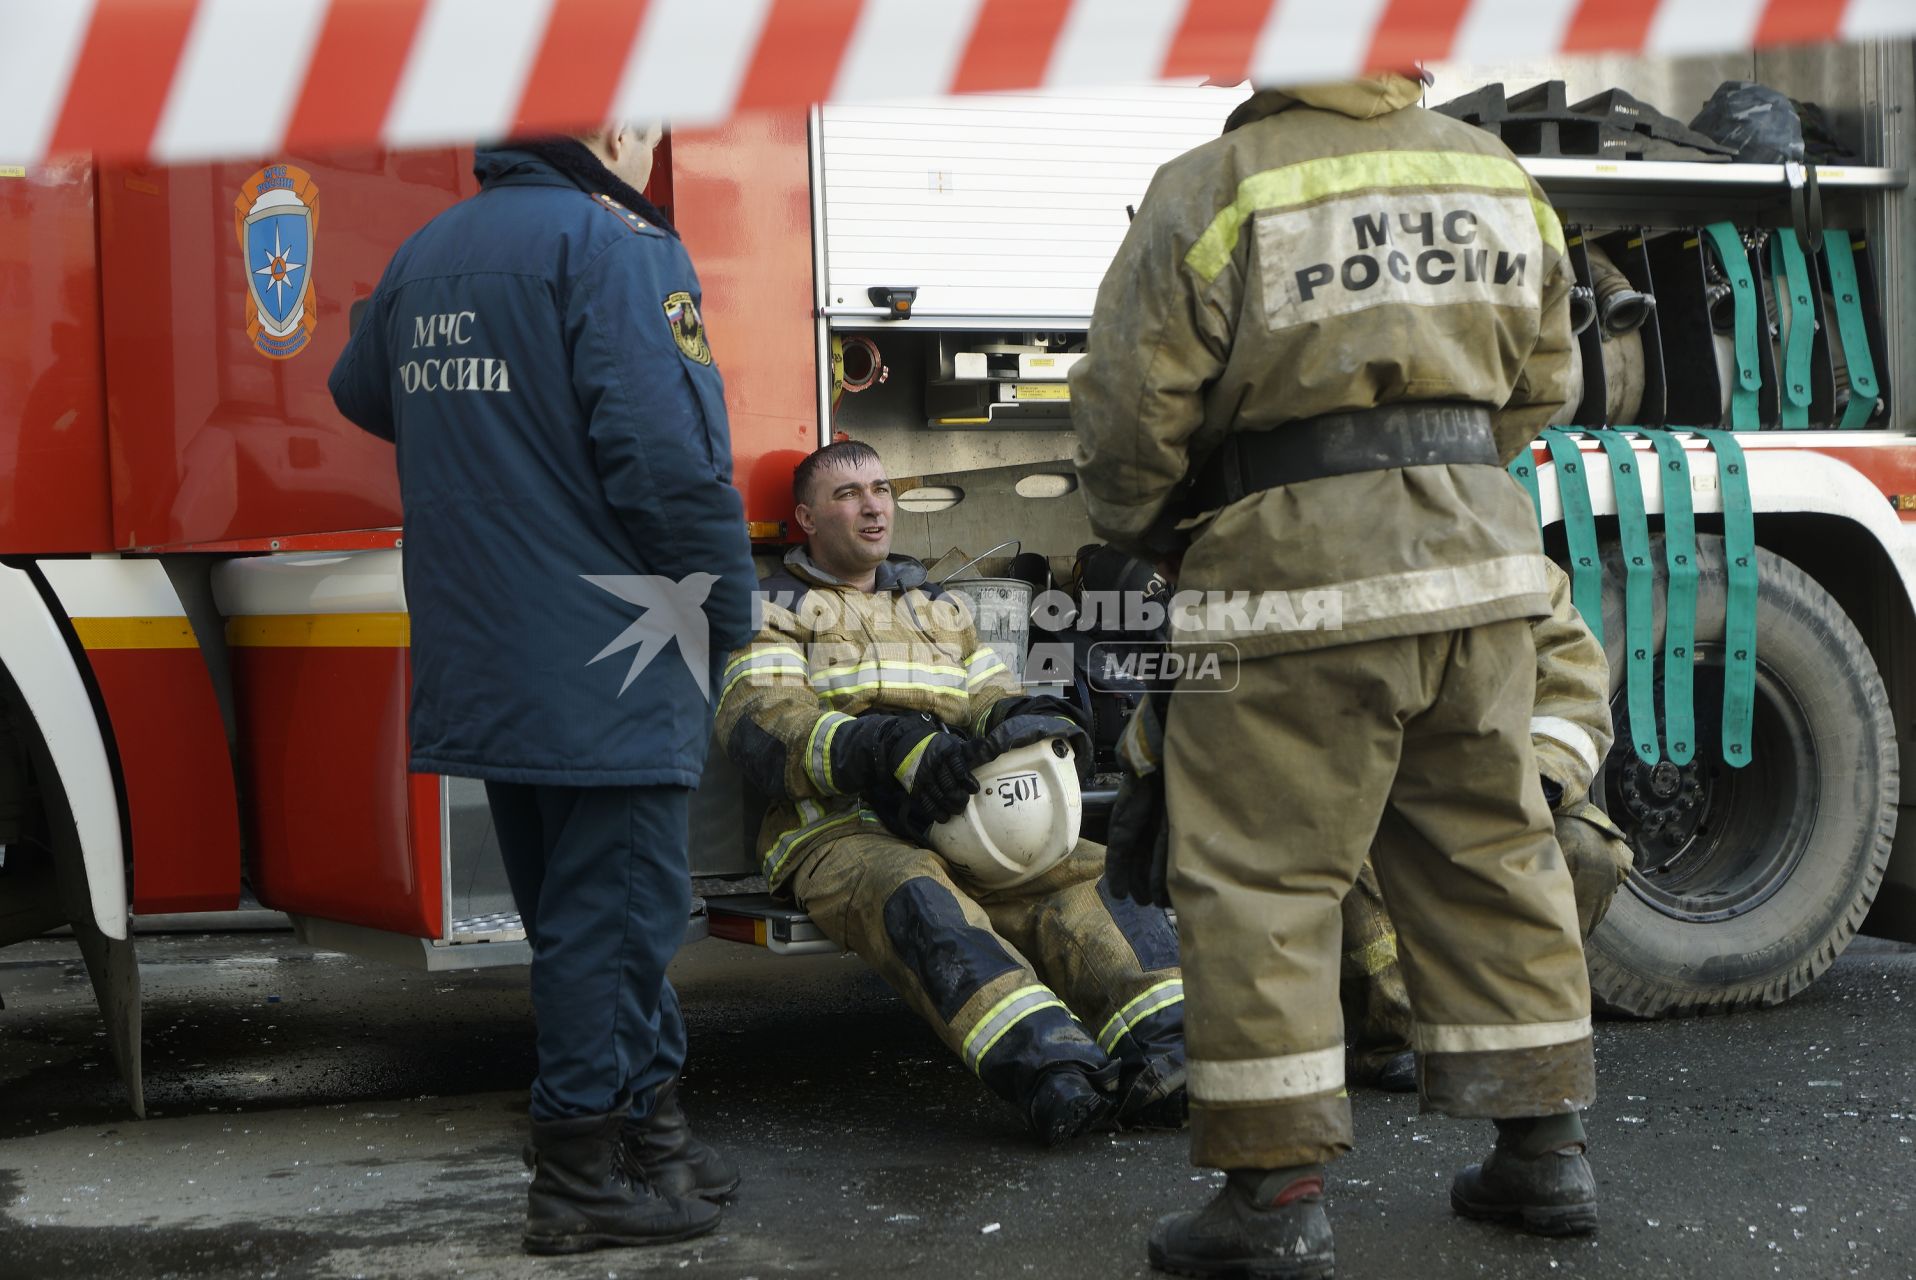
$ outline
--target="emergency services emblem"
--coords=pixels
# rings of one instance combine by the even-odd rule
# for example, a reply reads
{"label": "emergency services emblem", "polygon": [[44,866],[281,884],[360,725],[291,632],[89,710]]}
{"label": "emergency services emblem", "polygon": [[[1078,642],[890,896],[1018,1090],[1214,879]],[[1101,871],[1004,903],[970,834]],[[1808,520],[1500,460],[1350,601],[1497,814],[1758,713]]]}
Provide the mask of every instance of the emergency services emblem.
{"label": "emergency services emblem", "polygon": [[680,291],[669,295],[663,302],[664,313],[679,349],[685,357],[702,365],[711,365],[712,357],[703,329],[697,306],[689,293]]}
{"label": "emergency services emblem", "polygon": [[248,307],[247,335],[258,351],[272,359],[288,359],[306,348],[316,327],[317,315],[312,273],[316,237],[317,191],[310,175],[297,167],[270,164],[246,180],[234,203],[235,228],[244,266]]}

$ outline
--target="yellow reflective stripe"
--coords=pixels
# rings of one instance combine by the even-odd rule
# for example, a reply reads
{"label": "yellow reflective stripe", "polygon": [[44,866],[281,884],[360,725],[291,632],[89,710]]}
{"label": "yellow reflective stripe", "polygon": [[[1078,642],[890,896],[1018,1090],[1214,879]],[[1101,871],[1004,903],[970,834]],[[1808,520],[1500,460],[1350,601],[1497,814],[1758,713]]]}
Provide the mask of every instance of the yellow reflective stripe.
{"label": "yellow reflective stripe", "polygon": [[964,1041],[962,1055],[968,1066],[978,1073],[984,1059],[995,1045],[1021,1021],[1046,1008],[1067,1008],[1050,988],[1034,985],[1016,989],[993,1006],[977,1023]]}
{"label": "yellow reflective stripe", "polygon": [[1209,285],[1231,261],[1245,221],[1260,210],[1288,208],[1365,190],[1395,188],[1480,188],[1496,192],[1523,193],[1529,200],[1544,243],[1562,253],[1566,244],[1555,211],[1532,192],[1527,174],[1516,162],[1500,156],[1459,152],[1381,151],[1319,158],[1253,174],[1239,183],[1234,201],[1218,213],[1187,254],[1184,262]]}
{"label": "yellow reflective stripe", "polygon": [[835,699],[848,697],[858,693],[881,688],[896,691],[914,691],[963,699],[968,696],[963,688],[923,683],[888,680],[875,680],[839,688],[817,690],[817,696],[823,699]]}
{"label": "yellow reflective stripe", "polygon": [[909,789],[911,777],[934,735],[928,735],[916,744],[894,771],[894,775],[901,785],[905,786]]}
{"label": "yellow reflective stripe", "polygon": [[1002,661],[996,659],[994,654],[994,660],[990,665],[979,670],[970,675],[966,681],[966,688],[970,689],[996,675],[1008,673],[1008,669]]}
{"label": "yellow reflective stripe", "polygon": [[190,623],[184,616],[156,616],[152,617],[92,617],[72,619],[74,630],[84,649],[90,651],[113,650],[197,649],[197,640]]}
{"label": "yellow reflective stripe", "polygon": [[410,642],[409,615],[402,613],[372,613],[368,614],[236,616],[226,622],[227,644],[236,647],[323,647],[408,647]]}
{"label": "yellow reflective stripe", "polygon": [[1566,241],[1560,220],[1553,206],[1532,191],[1529,196],[1532,210],[1545,246],[1554,248],[1561,254],[1566,252]]}
{"label": "yellow reflective stripe", "polygon": [[[876,674],[883,680],[905,684],[960,688],[967,672],[963,668],[945,664],[919,663],[893,659],[875,659],[848,666],[832,667],[813,674],[812,683],[820,692],[838,689],[869,675]],[[917,674],[932,677],[927,680],[913,679]]]}
{"label": "yellow reflective stripe", "polygon": [[851,723],[852,717],[838,712],[825,712],[818,717],[808,738],[806,770],[814,784],[828,794],[837,794],[831,771],[831,741],[842,724]]}
{"label": "yellow reflective stripe", "polygon": [[[1098,1043],[1108,1054],[1119,1039],[1128,1032],[1132,1024],[1164,1008],[1184,1000],[1182,979],[1172,979],[1157,983],[1135,997],[1111,1016],[1098,1036]],[[1139,1008],[1148,1002],[1150,1007]]]}
{"label": "yellow reflective stripe", "polygon": [[798,649],[785,645],[766,645],[752,644],[743,649],[728,662],[722,674],[722,678],[728,678],[741,667],[765,657],[776,655],[796,660],[801,666],[805,665],[805,657]]}
{"label": "yellow reflective stripe", "polygon": [[778,674],[793,674],[803,678],[809,674],[809,669],[801,663],[793,663],[788,659],[781,659],[780,663],[749,667],[732,676],[723,686],[719,700],[721,704],[737,685],[751,677]]}
{"label": "yellow reflective stripe", "polygon": [[[822,821],[816,817],[782,833],[765,856],[763,863],[767,879],[774,877],[798,845],[827,831],[863,819],[864,810],[854,810]],[[802,817],[807,811],[814,815],[823,813],[817,805],[802,800],[799,805]]]}
{"label": "yellow reflective stripe", "polygon": [[1396,963],[1398,959],[1396,936],[1393,932],[1386,932],[1352,954],[1352,958],[1362,972],[1368,976],[1374,977]]}

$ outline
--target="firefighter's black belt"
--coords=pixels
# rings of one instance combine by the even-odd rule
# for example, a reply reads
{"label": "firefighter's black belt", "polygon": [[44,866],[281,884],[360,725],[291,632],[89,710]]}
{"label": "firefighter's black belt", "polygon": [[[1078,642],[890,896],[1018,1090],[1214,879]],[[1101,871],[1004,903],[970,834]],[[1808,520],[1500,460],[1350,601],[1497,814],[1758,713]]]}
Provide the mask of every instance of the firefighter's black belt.
{"label": "firefighter's black belt", "polygon": [[1464,402],[1402,402],[1370,409],[1324,415],[1283,424],[1268,431],[1230,434],[1199,469],[1182,507],[1190,514],[1216,509],[1265,489],[1354,473],[1426,465],[1500,465],[1487,407]]}

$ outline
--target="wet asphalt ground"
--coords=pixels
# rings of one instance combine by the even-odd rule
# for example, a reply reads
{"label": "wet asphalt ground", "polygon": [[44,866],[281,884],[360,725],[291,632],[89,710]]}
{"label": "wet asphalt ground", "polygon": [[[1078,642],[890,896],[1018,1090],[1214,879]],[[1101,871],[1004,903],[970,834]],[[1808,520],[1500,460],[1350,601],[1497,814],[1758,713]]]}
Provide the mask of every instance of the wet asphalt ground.
{"label": "wet asphalt ground", "polygon": [[[686,1102],[701,1133],[739,1159],[748,1179],[716,1235],[683,1245],[533,1261],[517,1250],[526,1178],[517,1158],[533,1060],[523,969],[434,976],[310,950],[283,934],[142,937],[148,1119],[127,1114],[75,945],[50,939],[0,950],[0,1277],[42,1280],[107,1277],[533,1277],[567,1280],[678,1274],[730,1277],[1144,1277],[1144,1234],[1159,1212],[1201,1204],[1215,1182],[1186,1164],[1182,1134],[1098,1136],[1057,1154],[1035,1149],[1012,1111],[989,1096],[858,961],[841,957],[786,959],[716,940],[683,951],[674,970],[693,1033]],[[1589,1117],[1605,1218],[1596,1238],[1550,1242],[1452,1218],[1444,1194],[1450,1174],[1488,1143],[1487,1127],[1417,1115],[1414,1098],[1357,1092],[1358,1151],[1332,1168],[1329,1198],[1343,1277],[1910,1277],[1916,1269],[1916,948],[1862,940],[1811,990],[1779,1010],[1669,1023],[1601,1023],[1597,1037],[1601,1099]]]}

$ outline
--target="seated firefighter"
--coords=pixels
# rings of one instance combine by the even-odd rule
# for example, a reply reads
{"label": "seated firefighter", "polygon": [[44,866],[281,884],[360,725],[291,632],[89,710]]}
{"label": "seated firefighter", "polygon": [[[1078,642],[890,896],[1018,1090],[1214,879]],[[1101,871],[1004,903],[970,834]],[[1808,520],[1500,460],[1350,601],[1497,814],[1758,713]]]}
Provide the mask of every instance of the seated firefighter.
{"label": "seated firefighter", "polygon": [[[1531,736],[1536,765],[1553,812],[1557,840],[1570,869],[1581,933],[1586,939],[1602,919],[1631,865],[1631,851],[1608,817],[1588,800],[1588,792],[1614,737],[1609,704],[1609,670],[1604,650],[1574,607],[1569,577],[1552,562],[1549,566],[1552,613],[1533,622],[1537,669]],[[1343,904],[1343,1000],[1351,1052],[1349,1080],[1406,1092],[1417,1087],[1411,1039],[1412,1008],[1397,955],[1396,934],[1369,858]],[[1377,841],[1418,839],[1404,824],[1385,824]]]}
{"label": "seated firefighter", "polygon": [[[758,847],[772,893],[797,902],[825,934],[871,964],[990,1088],[1019,1108],[1043,1143],[1054,1146],[1098,1126],[1177,1126],[1185,1116],[1182,986],[1175,936],[1163,911],[1112,898],[1100,881],[1104,851],[1062,824],[1044,770],[1073,790],[1091,752],[1077,709],[1055,697],[1027,696],[993,649],[980,644],[968,612],[910,557],[890,554],[895,507],[882,460],[869,446],[848,440],[815,451],[795,471],[796,520],[808,538],[760,588],[762,629],[722,670],[717,721],[719,741],[750,782],[772,799]],[[980,832],[1014,803],[1033,816],[1046,852],[979,857]]]}

